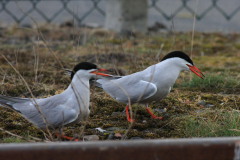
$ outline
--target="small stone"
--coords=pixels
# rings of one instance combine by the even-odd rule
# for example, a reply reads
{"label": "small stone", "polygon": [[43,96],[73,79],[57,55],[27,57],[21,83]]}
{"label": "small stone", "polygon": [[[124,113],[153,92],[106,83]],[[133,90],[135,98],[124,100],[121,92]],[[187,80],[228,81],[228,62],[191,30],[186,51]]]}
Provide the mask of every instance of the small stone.
{"label": "small stone", "polygon": [[107,131],[105,130],[104,130],[99,127],[94,129],[102,133]]}
{"label": "small stone", "polygon": [[224,103],[219,104],[222,105],[224,105]]}
{"label": "small stone", "polygon": [[88,136],[83,136],[83,140],[86,141],[98,141],[99,139],[100,138],[96,135],[86,135]]}
{"label": "small stone", "polygon": [[145,121],[144,119],[142,123],[147,123],[146,119]]}
{"label": "small stone", "polygon": [[197,110],[194,112],[198,113],[202,113],[204,111],[202,110]]}
{"label": "small stone", "polygon": [[118,138],[122,138],[122,135],[119,133],[115,133],[115,135],[114,136]]}
{"label": "small stone", "polygon": [[210,108],[215,106],[211,104],[206,104],[207,105],[204,107],[209,107]]}
{"label": "small stone", "polygon": [[165,113],[167,109],[166,108],[162,109],[158,108],[154,108],[153,111],[156,112],[161,113]]}
{"label": "small stone", "polygon": [[130,140],[140,140],[144,138],[138,137],[131,137]]}
{"label": "small stone", "polygon": [[200,101],[196,103],[199,105],[201,105],[205,106],[206,104],[207,103],[203,100]]}
{"label": "small stone", "polygon": [[111,135],[110,133],[107,139],[110,140],[114,140],[114,134],[112,133]]}

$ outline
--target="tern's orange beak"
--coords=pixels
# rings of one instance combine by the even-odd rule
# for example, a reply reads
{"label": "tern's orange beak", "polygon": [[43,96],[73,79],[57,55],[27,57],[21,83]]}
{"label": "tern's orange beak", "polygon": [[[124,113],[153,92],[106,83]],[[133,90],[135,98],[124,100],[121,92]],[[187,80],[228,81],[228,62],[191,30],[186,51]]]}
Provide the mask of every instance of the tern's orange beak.
{"label": "tern's orange beak", "polygon": [[[198,76],[199,77],[203,79],[205,77],[203,73],[197,68],[194,66],[193,66],[186,64],[192,72]],[[201,75],[200,76],[200,74],[201,74]]]}
{"label": "tern's orange beak", "polygon": [[97,72],[100,71],[108,71],[108,70],[100,68],[91,72],[90,73],[98,75],[110,77],[111,76],[103,73],[101,73]]}

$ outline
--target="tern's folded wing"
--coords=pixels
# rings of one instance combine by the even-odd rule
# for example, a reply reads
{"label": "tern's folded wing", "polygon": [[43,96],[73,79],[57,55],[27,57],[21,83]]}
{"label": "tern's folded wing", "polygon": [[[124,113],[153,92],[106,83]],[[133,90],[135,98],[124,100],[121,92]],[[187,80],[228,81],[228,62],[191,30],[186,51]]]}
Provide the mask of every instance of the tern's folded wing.
{"label": "tern's folded wing", "polygon": [[155,94],[157,92],[157,88],[155,84],[146,81],[140,80],[140,81],[132,83],[116,83],[113,81],[106,83],[103,84],[103,88],[111,97],[120,102],[125,103],[129,103],[128,97],[129,98],[130,98],[132,104],[137,102],[148,98]]}
{"label": "tern's folded wing", "polygon": [[[66,107],[62,105],[58,105],[54,104],[55,103],[51,101],[43,105],[41,102],[38,105],[42,113],[46,120],[47,125],[50,127],[59,127],[63,124],[65,125],[72,122],[76,120],[78,116],[78,112],[74,109],[68,108],[69,109],[65,108]],[[46,127],[42,117],[37,108],[32,102],[27,102],[29,103],[17,103],[13,105],[13,108],[16,108],[20,110],[20,114],[35,125],[36,126],[41,129],[45,129],[45,127]]]}

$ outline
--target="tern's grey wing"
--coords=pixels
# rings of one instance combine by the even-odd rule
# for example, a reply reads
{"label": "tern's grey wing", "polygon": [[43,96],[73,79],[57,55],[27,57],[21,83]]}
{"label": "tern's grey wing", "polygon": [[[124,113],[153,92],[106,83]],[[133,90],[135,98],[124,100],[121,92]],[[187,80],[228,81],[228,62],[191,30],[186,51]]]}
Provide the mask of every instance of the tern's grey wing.
{"label": "tern's grey wing", "polygon": [[[68,124],[74,121],[78,118],[79,112],[79,107],[74,107],[78,105],[73,100],[72,102],[72,98],[65,99],[57,96],[55,100],[54,98],[56,97],[51,97],[44,99],[38,99],[37,102],[40,109],[46,119],[48,126],[56,127],[60,127],[64,122],[64,125]],[[41,115],[35,106],[32,102],[29,102],[25,103],[17,103],[12,106],[20,111],[22,116],[23,116],[39,128],[43,129],[47,128],[46,127],[43,120]]]}
{"label": "tern's grey wing", "polygon": [[7,96],[0,95],[0,106],[6,107],[14,110],[20,113],[20,111],[12,107],[13,104],[17,103],[21,103],[30,102],[30,99],[26,98],[11,97]]}
{"label": "tern's grey wing", "polygon": [[[128,84],[127,81],[111,81],[102,84],[103,88],[111,97],[120,102],[125,103],[129,103],[128,99],[128,95],[130,97],[131,103],[135,103],[137,102],[148,98],[155,94],[157,92],[157,88],[155,84],[142,80],[138,80],[140,81],[130,81]],[[125,91],[125,92],[123,91],[124,89]],[[127,96],[126,94],[127,92]]]}
{"label": "tern's grey wing", "polygon": [[[59,127],[63,124],[63,119],[64,121],[64,125],[74,122],[78,117],[80,112],[79,109],[78,104],[69,97],[68,98],[58,95],[43,99],[36,99],[38,105],[40,109],[47,121],[48,126]],[[10,108],[17,111],[18,112],[24,117],[38,127],[38,128],[45,129],[46,127],[43,120],[41,115],[38,110],[34,104],[33,100],[31,99],[24,98],[10,97],[0,95],[0,105],[4,107]]]}

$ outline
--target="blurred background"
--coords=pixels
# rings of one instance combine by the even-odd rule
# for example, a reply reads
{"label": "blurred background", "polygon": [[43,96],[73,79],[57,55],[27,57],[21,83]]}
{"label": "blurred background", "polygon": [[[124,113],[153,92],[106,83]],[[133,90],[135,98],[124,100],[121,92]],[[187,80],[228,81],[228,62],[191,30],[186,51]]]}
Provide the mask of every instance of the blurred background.
{"label": "blurred background", "polygon": [[[88,24],[95,27],[100,26],[106,26],[106,22],[111,14],[113,18],[119,18],[121,12],[122,13],[130,14],[136,12],[141,13],[148,12],[142,17],[146,16],[146,23],[147,27],[160,27],[170,29],[173,23],[175,31],[187,31],[192,30],[193,22],[193,17],[196,10],[196,31],[213,32],[211,31],[240,32],[240,12],[239,14],[240,6],[239,0],[200,0],[198,3],[197,0],[140,0],[136,1],[132,0],[127,1],[125,0],[18,0],[18,3],[21,8],[35,18],[40,23],[44,23],[46,22],[56,24],[61,24],[74,18],[79,25]],[[17,23],[24,25],[33,23],[31,19],[22,13],[16,4],[15,0],[1,0],[0,5],[0,21],[1,25],[7,25]],[[128,13],[124,12],[127,6],[131,12]],[[121,5],[124,6],[121,10]]]}

